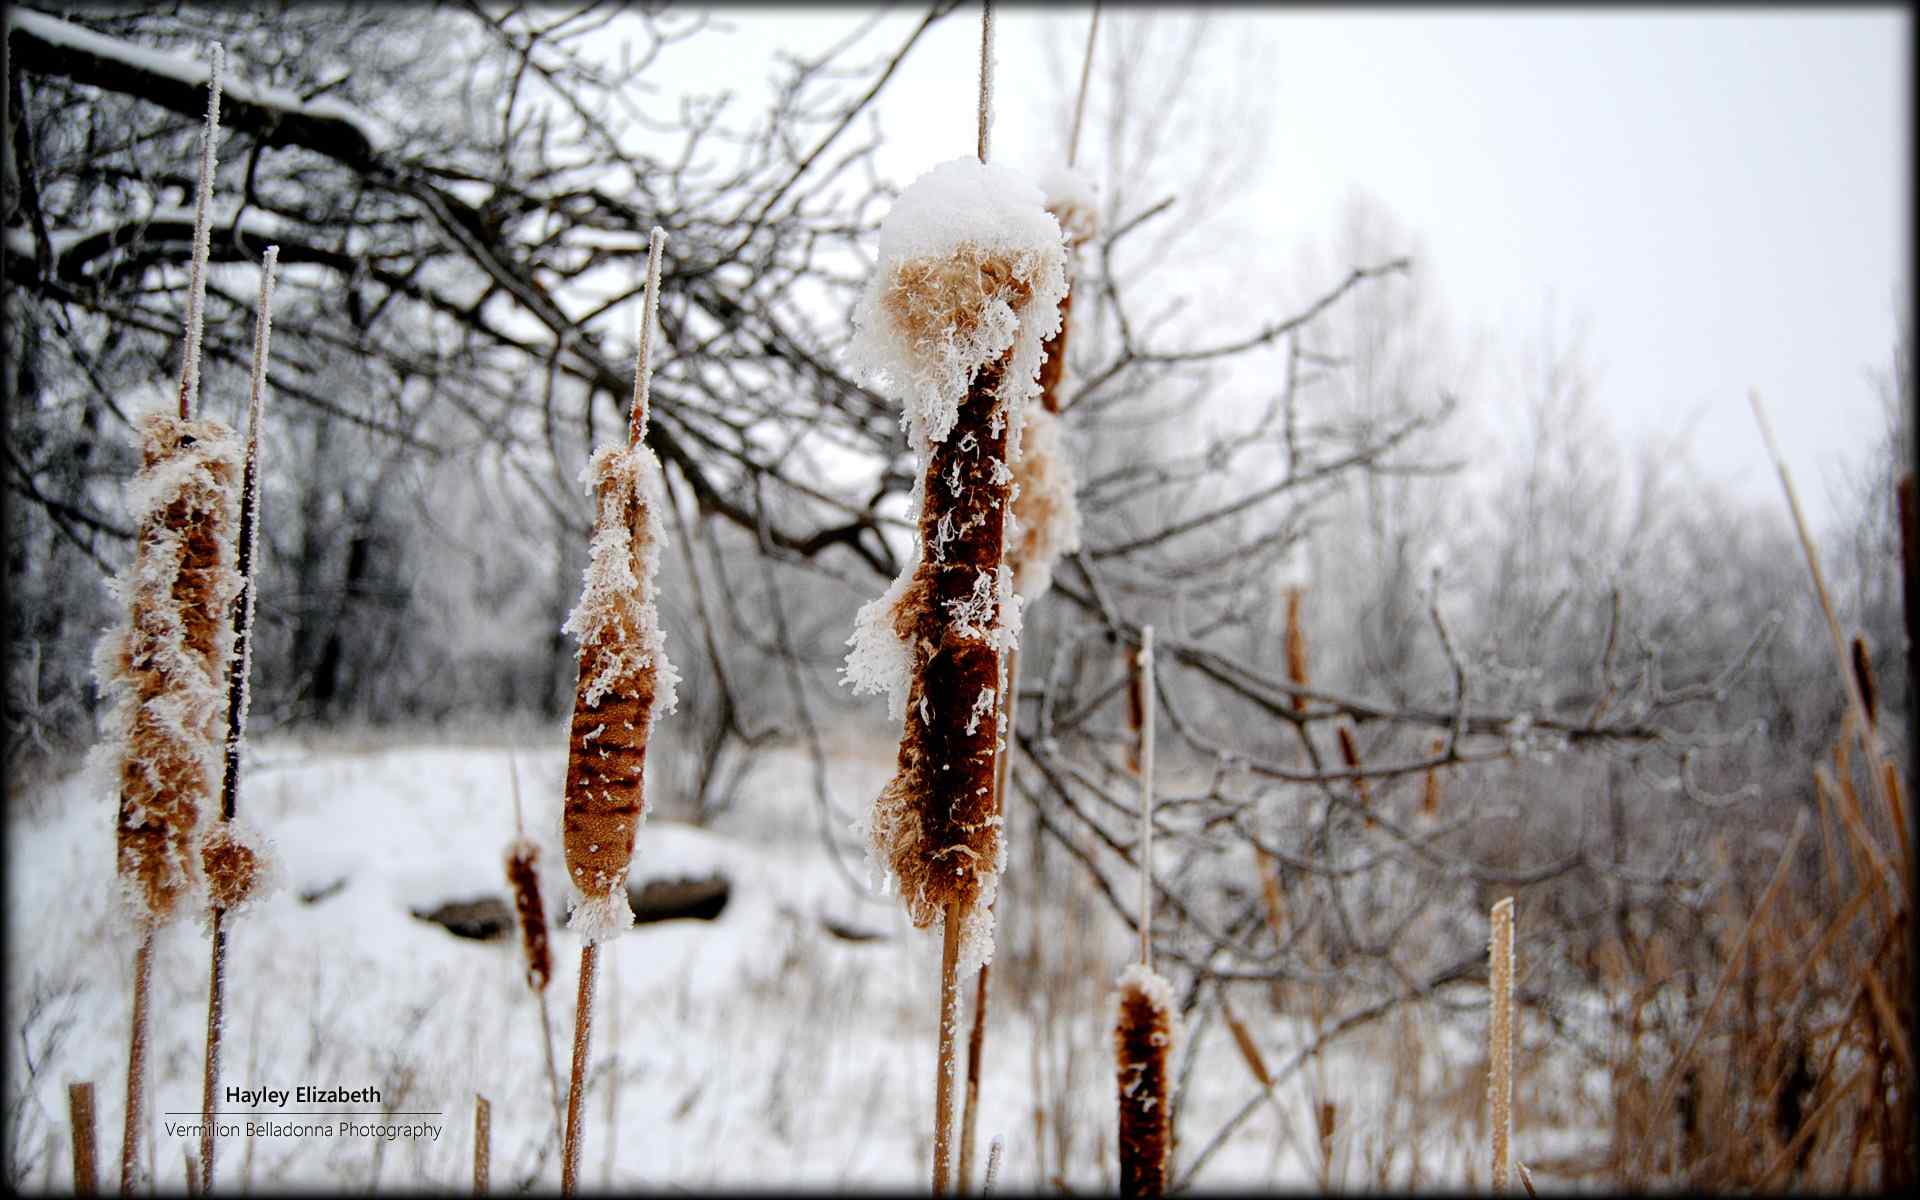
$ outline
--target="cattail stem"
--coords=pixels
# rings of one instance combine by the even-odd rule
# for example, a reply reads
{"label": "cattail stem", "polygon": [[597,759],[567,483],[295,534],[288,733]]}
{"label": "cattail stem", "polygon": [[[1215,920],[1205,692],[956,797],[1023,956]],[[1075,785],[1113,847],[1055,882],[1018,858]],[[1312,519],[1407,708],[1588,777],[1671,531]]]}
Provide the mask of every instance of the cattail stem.
{"label": "cattail stem", "polygon": [[208,102],[199,169],[194,233],[182,368],[177,397],[179,418],[190,420],[200,387],[201,349],[203,336],[205,280],[210,247],[210,198],[217,159],[216,140],[218,131],[224,52],[219,42],[211,42],[209,46],[210,65]]}
{"label": "cattail stem", "polygon": [[660,270],[666,235],[663,229],[655,225],[650,232],[648,261],[643,298],[643,316],[637,356],[634,397],[630,410],[630,446],[638,446],[643,442],[650,413],[650,382],[652,371],[650,356],[651,335],[656,321]]}
{"label": "cattail stem", "polygon": [[1076,99],[1070,135],[1067,162],[1070,167],[1076,164],[1079,139],[1089,86],[1091,67],[1100,14],[1098,0],[1093,5],[1088,37]]}
{"label": "cattail stem", "polygon": [[939,1033],[936,1079],[937,1083],[932,1191],[937,1196],[949,1194],[952,1159],[953,1110],[958,1011],[957,965],[961,926],[966,914],[961,905],[949,905],[944,919],[941,976]]}
{"label": "cattail stem", "polygon": [[90,1082],[75,1082],[68,1086],[69,1112],[72,1141],[72,1167],[75,1196],[97,1196],[97,1156],[94,1107],[94,1085]]}
{"label": "cattail stem", "polygon": [[[269,247],[264,256],[257,313],[236,553],[236,570],[241,588],[233,612],[234,642],[227,683],[227,721],[220,800],[220,821],[229,823],[236,818],[241,750],[250,701],[251,632],[255,611],[254,564],[258,548],[260,487],[260,432],[271,331],[271,302],[279,252],[278,245]],[[209,1194],[215,1182],[215,1107],[223,1026],[227,937],[224,906],[216,896],[210,906],[209,996],[203,1078],[203,1099],[199,1173],[200,1189]]]}
{"label": "cattail stem", "polygon": [[219,1075],[219,1061],[224,1013],[224,971],[227,948],[227,936],[224,924],[224,911],[216,906],[210,910],[210,988],[207,1015],[206,1051],[204,1061],[199,1173],[202,1187],[210,1193],[214,1178],[215,1130],[215,1098]]}
{"label": "cattail stem", "polygon": [[550,1010],[546,993],[542,991],[536,994],[541,1025],[541,1034],[556,1129],[560,1128],[564,1121],[565,1103],[560,1089],[551,1023]]}
{"label": "cattail stem", "polygon": [[1154,729],[1157,699],[1155,685],[1153,641],[1153,626],[1147,625],[1141,629],[1141,645],[1137,661],[1141,682],[1142,723],[1141,728],[1141,826],[1139,856],[1141,886],[1138,931],[1140,964],[1151,969],[1151,930],[1153,890],[1152,861],[1152,811],[1154,791]]}
{"label": "cattail stem", "polygon": [[133,994],[121,1170],[121,1196],[132,1196],[139,1176],[139,1152],[145,1108],[145,1073],[147,1052],[153,933],[151,927],[143,927],[134,962]]}
{"label": "cattail stem", "polygon": [[474,1115],[474,1140],[473,1185],[475,1196],[481,1196],[488,1194],[490,1187],[490,1102],[483,1096],[476,1093]]}
{"label": "cattail stem", "polygon": [[579,976],[570,1088],[567,1102],[562,1164],[562,1196],[571,1196],[574,1192],[580,1148],[580,1120],[591,1031],[593,993],[598,945],[589,940],[582,947]]}
{"label": "cattail stem", "polygon": [[[977,1114],[984,1041],[991,993],[991,963],[979,967],[976,984],[972,1023],[969,1036],[956,1189],[963,1194],[971,1188],[976,1140]],[[994,816],[1003,818],[1007,783],[1013,751],[1020,659],[1019,650],[1016,646],[1006,651],[999,705],[999,725],[1002,739],[996,756],[994,782]],[[997,890],[989,911],[997,910],[998,894]]]}
{"label": "cattail stem", "polygon": [[977,131],[977,158],[982,163],[987,162],[989,157],[993,71],[993,11],[992,0],[983,0]]}
{"label": "cattail stem", "polygon": [[1492,1192],[1505,1192],[1510,1186],[1510,1150],[1513,1079],[1514,902],[1510,895],[1494,904],[1491,911],[1490,958],[1490,1038],[1489,1109],[1492,1128]]}

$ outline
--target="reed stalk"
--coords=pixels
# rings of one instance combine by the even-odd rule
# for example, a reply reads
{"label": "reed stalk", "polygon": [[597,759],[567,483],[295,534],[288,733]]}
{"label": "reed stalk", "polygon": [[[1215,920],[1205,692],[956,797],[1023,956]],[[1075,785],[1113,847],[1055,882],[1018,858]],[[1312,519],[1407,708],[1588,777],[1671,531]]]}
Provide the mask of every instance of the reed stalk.
{"label": "reed stalk", "polygon": [[490,1190],[490,1137],[491,1121],[490,1104],[485,1096],[475,1094],[474,1123],[473,1191],[476,1196],[486,1196]]}
{"label": "reed stalk", "polygon": [[664,537],[657,507],[663,500],[659,463],[644,444],[649,411],[651,333],[655,322],[664,231],[655,226],[651,233],[632,405],[625,445],[597,449],[587,471],[596,493],[596,518],[582,599],[564,627],[580,638],[578,684],[571,726],[563,825],[567,866],[578,897],[568,926],[583,936],[571,1075],[563,1138],[562,1195],[573,1194],[582,1139],[581,1117],[592,1022],[593,985],[598,943],[631,927],[633,917],[625,885],[638,827],[645,815],[644,770],[655,715],[671,710],[678,677],[666,656],[658,619],[655,573]]}
{"label": "reed stalk", "polygon": [[1495,903],[1491,909],[1490,956],[1490,996],[1489,1103],[1492,1163],[1491,1190],[1496,1193],[1508,1191],[1513,1087],[1514,897],[1509,896]]}
{"label": "reed stalk", "polygon": [[94,1085],[90,1082],[74,1082],[68,1086],[69,1117],[72,1139],[72,1171],[75,1196],[97,1196],[97,1147],[95,1127]]}
{"label": "reed stalk", "polygon": [[271,333],[271,301],[280,247],[271,245],[264,255],[258,304],[242,480],[236,563],[240,591],[233,608],[233,648],[227,682],[227,721],[218,824],[201,846],[202,866],[208,887],[210,940],[208,1013],[204,1064],[199,1179],[202,1192],[211,1193],[215,1179],[215,1102],[220,1076],[220,1055],[224,1023],[225,973],[228,946],[227,913],[244,905],[253,896],[264,869],[259,850],[248,838],[234,836],[242,743],[250,704],[251,631],[256,607],[254,568],[258,548],[260,491],[260,434]]}
{"label": "reed stalk", "polygon": [[1172,985],[1151,967],[1153,757],[1154,689],[1153,626],[1143,626],[1137,664],[1142,699],[1141,780],[1141,825],[1137,857],[1142,881],[1138,916],[1139,958],[1121,973],[1115,1008],[1114,1035],[1117,1086],[1120,1192],[1123,1197],[1158,1197],[1166,1189],[1171,1136],[1170,1057],[1176,1026]]}

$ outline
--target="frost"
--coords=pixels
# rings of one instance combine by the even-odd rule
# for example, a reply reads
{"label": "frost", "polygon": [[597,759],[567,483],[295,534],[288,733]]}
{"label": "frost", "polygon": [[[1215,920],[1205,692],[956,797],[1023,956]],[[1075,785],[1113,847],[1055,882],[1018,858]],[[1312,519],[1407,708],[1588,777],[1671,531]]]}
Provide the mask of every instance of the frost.
{"label": "frost", "polygon": [[1050,591],[1054,564],[1062,557],[1080,548],[1081,524],[1076,499],[1077,483],[1062,438],[1062,422],[1057,415],[1038,405],[1027,410],[1023,450],[1013,469],[1018,488],[1012,509],[1017,526],[1009,532],[1010,544],[1007,557],[1015,569],[1015,589],[1029,602]]}
{"label": "frost", "polygon": [[1093,175],[1071,166],[1056,161],[1040,171],[1037,181],[1043,193],[1045,206],[1054,216],[1071,243],[1076,246],[1089,242],[1096,231],[1099,207],[1099,189]]}
{"label": "frost", "polygon": [[1038,189],[1012,168],[966,158],[943,163],[921,177],[900,197],[881,228],[879,263],[855,314],[855,333],[847,352],[851,366],[879,378],[905,406],[904,420],[917,451],[944,439],[952,429],[973,373],[1014,347],[1012,406],[1016,411],[1038,369],[1041,344],[1058,326],[1057,306],[1067,287],[1063,238]]}
{"label": "frost", "polygon": [[634,925],[634,916],[631,909],[623,876],[612,890],[582,897],[575,902],[567,923],[570,930],[581,935],[586,942],[597,943],[618,935]]}
{"label": "frost", "polygon": [[[662,499],[661,467],[646,445],[603,447],[593,456],[582,476],[591,494],[605,493],[590,543],[581,599],[563,626],[563,631],[578,636],[583,663],[587,646],[599,648],[592,677],[586,682],[584,696],[587,705],[596,705],[610,688],[648,666],[655,670],[655,717],[671,713],[676,705],[679,674],[668,659],[658,614],[656,577],[660,555],[666,541],[660,510]],[[619,513],[630,514],[632,524],[611,517]]]}

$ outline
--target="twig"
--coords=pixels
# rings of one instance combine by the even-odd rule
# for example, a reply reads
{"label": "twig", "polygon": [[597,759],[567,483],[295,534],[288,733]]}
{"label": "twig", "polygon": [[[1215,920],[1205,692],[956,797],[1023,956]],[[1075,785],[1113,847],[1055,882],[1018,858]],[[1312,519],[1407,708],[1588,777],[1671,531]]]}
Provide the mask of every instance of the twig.
{"label": "twig", "polygon": [[1088,37],[1076,99],[1070,136],[1067,162],[1069,167],[1075,166],[1077,158],[1077,151],[1087,95],[1100,12],[1098,0],[1093,5]]}

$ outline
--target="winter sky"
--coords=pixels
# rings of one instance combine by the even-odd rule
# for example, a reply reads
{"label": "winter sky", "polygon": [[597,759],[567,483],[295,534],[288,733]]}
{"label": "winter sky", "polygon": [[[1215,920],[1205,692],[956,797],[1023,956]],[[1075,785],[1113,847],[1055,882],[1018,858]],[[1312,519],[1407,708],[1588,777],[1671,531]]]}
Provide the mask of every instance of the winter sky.
{"label": "winter sky", "polygon": [[[1909,14],[1901,10],[1335,10],[1235,7],[1218,11],[1232,52],[1192,82],[1206,96],[1257,95],[1249,178],[1232,221],[1272,235],[1249,253],[1281,272],[1303,241],[1336,237],[1347,197],[1363,191],[1381,202],[1411,235],[1456,337],[1513,351],[1551,325],[1564,343],[1579,334],[1594,396],[1626,437],[1683,435],[1696,464],[1745,495],[1780,502],[1745,396],[1751,386],[1765,398],[1812,517],[1824,523],[1883,431],[1882,405],[1867,373],[1889,367],[1898,309],[1910,288]],[[882,171],[903,184],[938,162],[973,150],[978,11],[962,9],[925,36],[882,98]],[[1046,43],[1075,70],[1089,9],[1015,6],[996,10],[996,159],[1029,166],[1059,152]],[[774,50],[818,51],[873,17],[873,9],[716,8],[732,32],[711,39],[694,86],[734,88],[744,102],[771,72]],[[860,41],[859,59],[899,44],[925,10],[901,4]],[[1102,23],[1144,18],[1151,9],[1108,6]]]}

